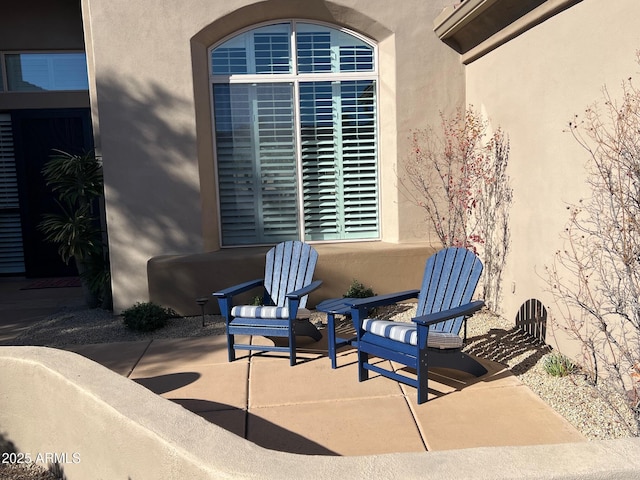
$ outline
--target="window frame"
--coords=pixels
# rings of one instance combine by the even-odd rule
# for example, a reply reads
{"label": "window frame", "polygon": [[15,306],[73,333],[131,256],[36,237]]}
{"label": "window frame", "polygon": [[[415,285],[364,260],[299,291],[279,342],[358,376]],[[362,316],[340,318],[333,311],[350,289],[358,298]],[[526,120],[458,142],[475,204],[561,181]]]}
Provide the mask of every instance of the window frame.
{"label": "window frame", "polygon": [[[87,55],[85,50],[72,49],[74,50],[8,50],[0,51],[0,94],[53,94],[65,92],[88,92],[90,83],[89,78],[87,60]],[[6,60],[6,55],[24,55],[29,55],[34,54],[38,55],[61,54],[82,54],[85,58],[85,67],[87,74],[87,89],[61,89],[39,90],[13,90],[9,88],[9,75]]]}
{"label": "window frame", "polygon": [[[217,221],[218,225],[218,239],[220,248],[238,248],[271,245],[270,243],[260,243],[225,245],[223,241],[223,230],[220,191],[220,178],[218,178],[218,157],[215,133],[216,129],[214,85],[222,83],[235,84],[248,84],[273,83],[292,84],[294,108],[297,187],[297,209],[298,221],[301,226],[297,239],[309,243],[346,243],[380,241],[382,237],[381,180],[380,149],[380,97],[379,50],[376,42],[352,30],[331,23],[300,18],[283,18],[254,24],[238,30],[224,37],[207,48],[208,84],[210,101],[209,106],[212,129],[212,148],[216,178],[215,186],[218,209]],[[335,82],[372,81],[375,86],[375,121],[376,155],[375,163],[376,175],[375,183],[376,191],[377,236],[372,237],[314,240],[305,240],[304,199],[302,192],[303,185],[301,120],[300,109],[300,83],[313,82]],[[369,71],[352,72],[298,73],[297,62],[293,61],[291,73],[249,74],[213,74],[212,52],[227,41],[259,28],[278,25],[291,25],[290,58],[294,59],[297,51],[296,27],[298,23],[315,25],[335,30],[356,38],[372,48],[373,68]]]}

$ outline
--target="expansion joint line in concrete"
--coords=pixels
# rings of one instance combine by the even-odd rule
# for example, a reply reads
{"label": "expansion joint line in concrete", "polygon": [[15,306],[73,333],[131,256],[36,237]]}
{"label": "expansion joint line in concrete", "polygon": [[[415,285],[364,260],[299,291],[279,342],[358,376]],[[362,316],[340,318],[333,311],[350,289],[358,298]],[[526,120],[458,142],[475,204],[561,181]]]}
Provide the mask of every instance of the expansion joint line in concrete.
{"label": "expansion joint line in concrete", "polygon": [[143,351],[137,359],[134,364],[129,371],[126,376],[126,378],[130,378],[131,375],[150,347],[153,340],[150,340]]}
{"label": "expansion joint line in concrete", "polygon": [[408,395],[403,391],[403,397],[412,416],[412,418],[418,432],[425,451],[429,451],[427,444],[427,439],[425,433],[421,427],[419,422],[417,413],[415,410],[415,408],[409,400]]}

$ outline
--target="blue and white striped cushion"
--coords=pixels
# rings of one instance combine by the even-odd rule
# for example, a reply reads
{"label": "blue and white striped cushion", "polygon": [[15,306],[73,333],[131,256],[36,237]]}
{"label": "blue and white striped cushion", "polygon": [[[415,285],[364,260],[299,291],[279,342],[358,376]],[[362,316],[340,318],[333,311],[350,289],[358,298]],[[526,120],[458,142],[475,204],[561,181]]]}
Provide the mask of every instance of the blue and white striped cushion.
{"label": "blue and white striped cushion", "polygon": [[[373,334],[401,342],[413,345],[417,345],[417,326],[412,324],[387,320],[371,319],[368,318],[363,321],[363,329]],[[462,338],[455,334],[447,332],[438,332],[430,331],[427,340],[427,346],[431,348],[446,349],[461,348],[463,344]]]}
{"label": "blue and white striped cushion", "polygon": [[[233,317],[248,318],[279,319],[285,319],[289,318],[289,311],[288,307],[264,306],[247,306],[236,306],[232,308],[231,313]],[[310,311],[305,308],[298,308],[296,319],[306,319],[310,318]]]}

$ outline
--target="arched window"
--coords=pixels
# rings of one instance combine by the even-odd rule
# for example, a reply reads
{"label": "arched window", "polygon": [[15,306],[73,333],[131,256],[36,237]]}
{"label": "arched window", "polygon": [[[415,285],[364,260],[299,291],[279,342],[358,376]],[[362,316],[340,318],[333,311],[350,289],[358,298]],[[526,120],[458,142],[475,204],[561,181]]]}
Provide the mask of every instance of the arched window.
{"label": "arched window", "polygon": [[368,239],[379,238],[377,140],[377,85],[376,50],[373,45],[352,33],[328,26],[294,20],[257,27],[234,36],[210,49],[210,63],[222,246],[277,243],[284,240],[299,239],[307,241]]}

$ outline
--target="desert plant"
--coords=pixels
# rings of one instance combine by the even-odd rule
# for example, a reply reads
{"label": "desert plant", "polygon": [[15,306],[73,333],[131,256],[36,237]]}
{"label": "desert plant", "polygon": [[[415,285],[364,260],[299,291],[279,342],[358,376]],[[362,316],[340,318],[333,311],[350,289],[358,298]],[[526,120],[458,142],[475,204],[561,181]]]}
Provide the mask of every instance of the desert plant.
{"label": "desert plant", "polygon": [[509,224],[509,211],[512,200],[512,191],[506,171],[509,155],[509,140],[501,128],[488,136],[488,123],[470,106],[466,111],[459,111],[451,119],[441,114],[441,130],[437,131],[433,128],[413,131],[411,137],[411,153],[398,177],[401,190],[409,200],[424,210],[428,221],[443,247],[458,246],[469,248],[481,256],[484,264],[484,274],[482,284],[482,295],[490,308],[496,309],[501,295],[501,278],[510,241]]}
{"label": "desert plant", "polygon": [[165,326],[169,319],[177,316],[176,312],[169,308],[166,308],[152,302],[139,302],[122,312],[123,321],[126,327],[133,330],[145,332],[156,330]]}
{"label": "desert plant", "polygon": [[111,297],[108,252],[105,239],[106,233],[101,226],[102,222],[98,210],[98,201],[103,195],[102,165],[100,159],[92,152],[76,155],[54,149],[55,153],[45,165],[42,172],[46,183],[57,197],[59,212],[46,214],[38,227],[44,234],[46,240],[58,245],[58,252],[62,260],[67,264],[73,259],[85,289],[88,304],[93,307],[101,301],[103,308],[110,308]]}
{"label": "desert plant", "polygon": [[574,372],[577,367],[570,358],[558,352],[553,352],[546,355],[543,360],[543,369],[550,375],[560,377],[566,376]]}
{"label": "desert plant", "polygon": [[342,296],[345,298],[364,298],[371,297],[376,295],[374,291],[370,287],[366,287],[359,281],[354,279],[346,293]]}
{"label": "desert plant", "polygon": [[[604,106],[595,105],[587,110],[582,118],[576,117],[569,124],[570,133],[587,154],[587,181],[590,188],[590,196],[568,207],[569,219],[564,232],[565,247],[557,252],[552,265],[547,268],[547,280],[557,306],[554,322],[582,347],[582,355],[579,362],[598,392],[609,403],[632,434],[638,435],[640,430],[640,91],[629,78],[622,83],[622,97],[616,100],[604,88]],[[620,397],[626,400],[619,404]]]}

